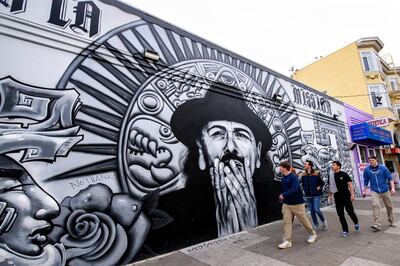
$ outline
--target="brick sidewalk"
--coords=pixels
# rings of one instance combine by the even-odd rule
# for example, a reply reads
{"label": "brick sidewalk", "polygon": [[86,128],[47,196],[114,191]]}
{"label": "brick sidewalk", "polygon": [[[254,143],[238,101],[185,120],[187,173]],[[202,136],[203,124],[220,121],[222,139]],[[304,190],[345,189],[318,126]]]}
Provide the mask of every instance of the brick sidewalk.
{"label": "brick sidewalk", "polygon": [[[135,263],[134,265],[146,266],[157,265],[169,266],[176,265],[194,266],[215,265],[244,265],[248,266],[257,265],[341,265],[349,266],[358,265],[400,265],[400,222],[396,222],[397,228],[390,228],[388,224],[385,209],[382,210],[382,230],[374,233],[370,226],[373,222],[372,205],[369,198],[356,200],[354,204],[361,228],[359,232],[355,232],[350,218],[346,216],[350,230],[350,236],[346,238],[340,237],[341,227],[334,206],[322,209],[328,222],[329,227],[327,231],[318,231],[318,241],[311,245],[306,243],[307,233],[296,219],[293,229],[293,247],[285,250],[280,250],[276,247],[282,241],[282,222],[278,221],[222,238],[213,240],[160,256]],[[400,191],[393,198],[395,217],[396,221],[400,221]]]}

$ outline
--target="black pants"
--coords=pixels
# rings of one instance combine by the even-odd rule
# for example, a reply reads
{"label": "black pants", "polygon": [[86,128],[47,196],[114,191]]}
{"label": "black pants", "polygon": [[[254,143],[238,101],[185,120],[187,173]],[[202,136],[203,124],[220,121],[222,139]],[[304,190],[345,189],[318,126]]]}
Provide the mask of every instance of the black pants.
{"label": "black pants", "polygon": [[350,196],[346,195],[340,195],[336,193],[335,192],[334,196],[336,208],[337,213],[342,226],[342,230],[345,232],[349,232],[348,225],[345,216],[344,209],[346,209],[346,211],[352,220],[354,224],[358,224],[358,219],[354,211],[354,209],[352,203],[350,199]]}

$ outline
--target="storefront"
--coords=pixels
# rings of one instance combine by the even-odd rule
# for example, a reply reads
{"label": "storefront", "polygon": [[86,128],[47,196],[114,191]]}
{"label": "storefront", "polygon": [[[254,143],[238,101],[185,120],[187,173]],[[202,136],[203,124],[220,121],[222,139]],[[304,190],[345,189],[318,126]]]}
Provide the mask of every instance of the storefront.
{"label": "storefront", "polygon": [[359,181],[360,189],[362,192],[363,186],[363,180],[362,176],[364,169],[367,165],[369,156],[376,156],[379,163],[385,164],[382,150],[380,147],[392,144],[393,142],[392,135],[390,131],[384,129],[370,124],[365,122],[350,126],[350,132],[353,143],[357,145],[355,146],[356,150],[355,151],[359,160],[356,160],[356,165],[358,169]]}

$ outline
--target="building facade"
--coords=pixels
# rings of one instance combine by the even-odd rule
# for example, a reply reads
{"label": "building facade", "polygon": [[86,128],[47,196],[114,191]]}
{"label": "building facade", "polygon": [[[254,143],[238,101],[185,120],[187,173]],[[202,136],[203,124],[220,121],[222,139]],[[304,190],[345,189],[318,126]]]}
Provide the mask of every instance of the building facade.
{"label": "building facade", "polygon": [[43,0],[33,6],[33,0],[0,1],[0,118],[0,265],[120,265],[254,227],[281,218],[279,201],[280,185],[279,163],[288,160],[299,172],[306,160],[312,160],[326,181],[332,160],[340,160],[352,177],[354,170],[348,145],[351,140],[346,122],[345,107],[342,102],[163,21],[117,1]]}
{"label": "building facade", "polygon": [[397,149],[399,142],[399,130],[398,126],[399,116],[399,102],[400,98],[399,83],[399,74],[398,69],[389,55],[381,56],[379,54],[384,45],[382,41],[378,37],[362,38],[324,57],[301,69],[295,71],[291,77],[306,84],[361,110],[362,111],[373,116],[369,122],[373,125],[384,129],[391,132],[392,142],[380,143],[380,151],[368,152],[369,148],[376,148],[365,142],[365,147],[360,150],[358,156],[364,164],[368,155],[377,155],[381,163],[385,163],[396,179],[398,178],[399,162],[399,149]]}

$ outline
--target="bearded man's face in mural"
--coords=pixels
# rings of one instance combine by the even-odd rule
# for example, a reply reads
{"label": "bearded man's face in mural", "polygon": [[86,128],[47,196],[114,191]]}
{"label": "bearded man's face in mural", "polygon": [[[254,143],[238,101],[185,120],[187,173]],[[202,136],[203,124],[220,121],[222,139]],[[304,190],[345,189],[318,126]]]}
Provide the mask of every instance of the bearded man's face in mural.
{"label": "bearded man's face in mural", "polygon": [[36,185],[25,171],[20,178],[16,178],[0,176],[0,202],[6,203],[6,206],[15,210],[14,220],[2,221],[8,223],[7,227],[10,227],[8,231],[0,233],[0,243],[6,244],[8,248],[22,255],[35,256],[41,254],[43,250],[42,247],[47,241],[46,235],[51,231],[52,227],[50,220],[58,215],[59,208],[56,202],[37,185]]}
{"label": "bearded man's face in mural", "polygon": [[257,168],[261,169],[262,159],[266,162],[267,151],[271,146],[271,135],[266,125],[248,106],[243,95],[239,94],[235,97],[231,97],[219,92],[220,88],[213,87],[207,91],[204,97],[191,100],[178,107],[171,119],[171,128],[176,137],[189,148],[190,154],[196,154],[197,161],[186,161],[187,165],[194,162],[201,173],[192,175],[205,179],[209,178],[214,196],[215,212],[218,236],[222,236],[248,229],[258,225],[257,206],[255,188],[253,184]]}
{"label": "bearded man's face in mural", "polygon": [[231,159],[235,163],[236,167],[242,171],[246,172],[246,167],[252,176],[256,168],[260,168],[260,162],[261,142],[256,143],[255,137],[250,129],[246,126],[240,123],[229,121],[212,121],[202,128],[200,139],[197,143],[199,150],[199,166],[201,170],[205,170],[205,166],[207,163],[208,168],[213,166],[216,159],[218,159],[225,165],[229,167]]}

